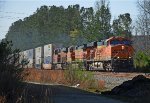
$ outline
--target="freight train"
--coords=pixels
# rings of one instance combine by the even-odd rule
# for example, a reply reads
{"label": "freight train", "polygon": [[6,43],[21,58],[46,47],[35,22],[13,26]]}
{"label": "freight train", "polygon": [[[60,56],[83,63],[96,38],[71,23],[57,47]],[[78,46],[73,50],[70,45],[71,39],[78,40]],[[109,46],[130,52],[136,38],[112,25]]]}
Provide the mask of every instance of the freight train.
{"label": "freight train", "polygon": [[134,50],[132,45],[132,41],[128,38],[122,37],[115,37],[115,36],[104,40],[91,42],[92,43],[85,44],[78,46],[73,46],[61,48],[56,48],[53,44],[49,44],[32,49],[21,52],[20,53],[20,63],[23,59],[27,58],[29,62],[26,68],[48,69],[64,69],[65,66],[69,64],[75,63],[79,63],[80,62],[84,64],[84,68],[87,70],[96,70],[115,71],[126,71],[131,69],[132,67],[133,69],[133,56]]}

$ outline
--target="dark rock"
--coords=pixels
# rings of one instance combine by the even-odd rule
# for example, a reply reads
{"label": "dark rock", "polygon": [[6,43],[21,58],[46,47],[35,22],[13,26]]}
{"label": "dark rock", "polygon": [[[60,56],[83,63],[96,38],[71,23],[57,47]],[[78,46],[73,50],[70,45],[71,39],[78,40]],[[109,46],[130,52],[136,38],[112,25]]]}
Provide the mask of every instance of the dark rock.
{"label": "dark rock", "polygon": [[133,78],[133,79],[122,83],[121,85],[117,86],[110,91],[108,92],[104,92],[101,94],[114,95],[124,96],[137,97],[141,97],[147,95],[149,95],[150,93],[150,79],[147,78],[142,75],[139,75]]}
{"label": "dark rock", "polygon": [[149,79],[142,75],[139,75],[135,77],[131,80],[135,83],[137,83],[142,82],[140,83],[150,82],[150,79]]}

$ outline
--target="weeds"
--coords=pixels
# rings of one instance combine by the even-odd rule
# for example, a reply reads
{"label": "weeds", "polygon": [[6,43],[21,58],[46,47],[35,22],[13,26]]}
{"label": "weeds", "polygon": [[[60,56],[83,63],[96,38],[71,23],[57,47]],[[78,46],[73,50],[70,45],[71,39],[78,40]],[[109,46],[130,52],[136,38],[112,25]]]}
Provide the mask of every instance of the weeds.
{"label": "weeds", "polygon": [[134,58],[134,63],[136,70],[137,71],[141,72],[150,73],[150,57],[146,52],[140,51],[138,52],[137,52]]}
{"label": "weeds", "polygon": [[67,68],[64,72],[65,80],[67,81],[68,85],[72,85],[71,86],[73,85],[80,84],[80,88],[84,89],[93,88],[99,88],[97,82],[95,81],[93,72],[85,71],[83,67],[83,63],[79,63],[77,64],[69,64]]}

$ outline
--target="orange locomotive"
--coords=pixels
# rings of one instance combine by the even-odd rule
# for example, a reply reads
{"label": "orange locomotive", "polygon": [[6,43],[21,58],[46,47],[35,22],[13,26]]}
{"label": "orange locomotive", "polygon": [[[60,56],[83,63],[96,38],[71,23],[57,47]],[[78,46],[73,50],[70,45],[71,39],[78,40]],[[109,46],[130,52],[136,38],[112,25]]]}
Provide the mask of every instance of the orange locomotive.
{"label": "orange locomotive", "polygon": [[86,44],[76,47],[75,52],[75,58],[76,62],[83,62],[85,58],[86,54]]}
{"label": "orange locomotive", "polygon": [[[133,55],[134,51],[132,46],[131,44],[131,40],[127,38],[123,37],[111,37],[108,39],[100,41],[102,42],[97,42],[97,45],[92,47],[92,52],[90,52],[90,55],[86,56],[89,57],[92,53],[93,52],[95,54],[93,58],[89,58],[91,59],[89,61],[88,58],[87,58],[86,62],[86,66],[88,70],[91,69],[102,69],[108,71],[127,71],[133,67]],[[87,51],[88,53],[88,50]]]}
{"label": "orange locomotive", "polygon": [[61,69],[61,49],[60,48],[56,48],[54,51],[53,56],[53,67],[52,65],[53,68],[51,69],[57,69],[55,68]]}
{"label": "orange locomotive", "polygon": [[69,48],[57,49],[55,50],[53,58],[54,60],[53,64],[61,65],[62,68],[66,66],[65,65],[72,63],[74,63],[83,62],[86,69],[89,70],[96,70],[115,71],[124,71],[128,70],[133,67],[133,55],[134,51],[132,46],[131,44],[131,40],[127,38],[123,37],[110,37],[109,39],[103,40],[99,42],[93,42],[79,46],[70,46]]}

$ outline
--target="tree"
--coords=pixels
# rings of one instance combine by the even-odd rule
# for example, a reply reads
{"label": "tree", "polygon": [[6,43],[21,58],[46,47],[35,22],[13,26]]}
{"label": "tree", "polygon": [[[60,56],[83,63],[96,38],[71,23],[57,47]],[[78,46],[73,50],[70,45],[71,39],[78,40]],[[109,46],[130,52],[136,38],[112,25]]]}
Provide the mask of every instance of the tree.
{"label": "tree", "polygon": [[67,23],[66,21],[66,26],[68,33],[67,34],[71,37],[71,41],[73,41],[69,44],[74,45],[78,44],[77,43],[77,38],[81,31],[80,30],[81,25],[80,16],[80,7],[77,3],[76,5],[69,5],[67,9],[66,8],[66,13],[67,21],[66,19]]}
{"label": "tree", "polygon": [[[145,48],[141,48],[137,47],[137,50],[141,50],[141,49],[147,53],[148,54],[150,54],[150,41],[149,43],[150,39],[150,1],[148,0],[138,0],[137,3],[139,14],[137,19],[136,22],[135,31],[136,29],[136,35],[141,35],[137,38],[139,38],[137,42],[137,43],[139,43]],[[140,44],[138,44],[136,44],[138,45]]]}
{"label": "tree", "polygon": [[78,5],[71,5],[66,8],[66,9],[62,6],[59,7],[55,6],[42,6],[36,10],[36,12],[28,17],[27,17],[22,20],[17,21],[13,23],[11,27],[10,27],[6,37],[8,40],[13,42],[13,49],[18,48],[21,50],[26,50],[40,46],[42,46],[49,43],[53,43],[56,44],[57,47],[68,46],[74,44],[76,45],[78,39],[80,34],[81,34],[81,29],[80,29],[82,22],[81,24],[80,13],[80,6]]}
{"label": "tree", "polygon": [[138,0],[137,3],[139,7],[139,9],[141,9],[148,14],[150,14],[150,1],[148,0]]}
{"label": "tree", "polygon": [[131,27],[132,20],[129,13],[124,13],[126,14],[120,14],[118,17],[118,19],[114,19],[113,22],[112,26],[113,34],[119,36],[131,37],[132,35],[131,31],[132,29],[132,25]]}
{"label": "tree", "polygon": [[82,22],[81,26],[82,24],[81,28],[83,28],[81,30],[84,37],[85,38],[86,38],[88,42],[90,42],[94,40],[96,40],[95,34],[94,31],[94,11],[92,7],[88,8],[86,8],[82,7],[80,11],[81,19],[81,24]]}
{"label": "tree", "polygon": [[109,37],[111,33],[111,25],[110,23],[111,19],[111,15],[109,6],[109,2],[106,2],[106,0],[101,0],[96,2],[96,8],[95,19],[95,23],[94,27],[95,25],[96,37],[99,39],[97,40],[104,39],[105,39]]}
{"label": "tree", "polygon": [[12,43],[7,41],[4,41],[0,43],[0,95],[6,97],[7,102],[15,102],[15,100],[17,97],[19,95],[17,91],[19,90],[22,85],[22,81],[24,76],[22,73],[23,72],[23,68],[19,68],[21,67],[19,63],[18,64],[19,55],[18,50],[13,50],[11,49]]}

